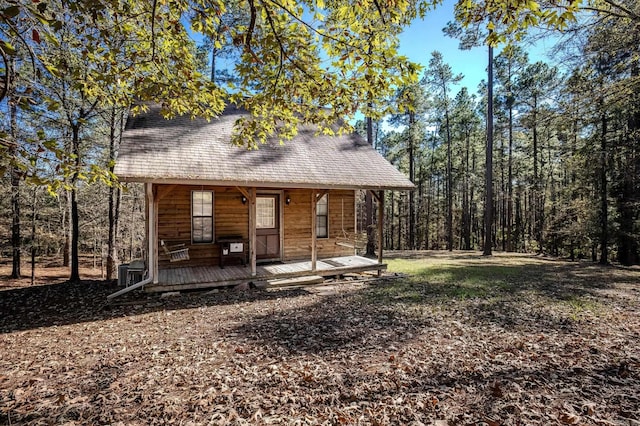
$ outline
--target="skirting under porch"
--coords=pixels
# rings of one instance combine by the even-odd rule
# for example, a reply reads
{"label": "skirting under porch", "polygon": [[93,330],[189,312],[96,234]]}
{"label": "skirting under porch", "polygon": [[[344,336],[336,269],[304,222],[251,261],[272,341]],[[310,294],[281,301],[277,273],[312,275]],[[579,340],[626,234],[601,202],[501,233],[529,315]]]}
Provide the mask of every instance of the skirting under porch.
{"label": "skirting under porch", "polygon": [[351,273],[386,270],[387,265],[374,260],[360,256],[344,256],[318,260],[316,264],[316,270],[312,272],[312,261],[291,262],[257,265],[256,275],[251,277],[251,270],[249,266],[226,266],[222,268],[214,266],[189,267],[158,270],[158,283],[145,285],[145,291],[152,292],[161,292],[210,288],[234,285],[246,282],[256,282],[287,278],[310,276],[336,276]]}

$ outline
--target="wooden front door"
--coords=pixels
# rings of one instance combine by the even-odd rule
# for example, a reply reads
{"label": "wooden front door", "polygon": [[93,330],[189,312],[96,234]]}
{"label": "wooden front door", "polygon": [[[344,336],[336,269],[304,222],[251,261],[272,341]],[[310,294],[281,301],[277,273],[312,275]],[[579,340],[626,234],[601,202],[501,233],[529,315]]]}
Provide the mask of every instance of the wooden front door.
{"label": "wooden front door", "polygon": [[271,260],[280,259],[281,255],[280,250],[280,220],[279,207],[280,197],[276,194],[259,194],[256,199],[256,258],[259,260]]}

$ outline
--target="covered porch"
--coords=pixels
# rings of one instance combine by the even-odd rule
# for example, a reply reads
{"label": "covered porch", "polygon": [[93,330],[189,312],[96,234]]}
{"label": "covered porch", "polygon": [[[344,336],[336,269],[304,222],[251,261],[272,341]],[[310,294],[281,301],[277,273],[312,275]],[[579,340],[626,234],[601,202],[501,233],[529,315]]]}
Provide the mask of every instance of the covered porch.
{"label": "covered porch", "polygon": [[215,266],[197,266],[167,269],[161,269],[158,273],[158,282],[146,286],[145,290],[151,292],[159,292],[221,287],[235,285],[247,282],[268,282],[274,280],[301,277],[322,277],[337,276],[350,273],[359,273],[369,271],[379,271],[386,270],[387,265],[375,260],[360,256],[343,256],[317,260],[314,271],[311,261],[281,262],[266,264],[258,264],[254,275],[250,266],[226,266],[222,268]]}
{"label": "covered porch", "polygon": [[[145,113],[128,122],[118,156],[116,175],[123,181],[144,183],[146,198],[145,210],[146,244],[144,280],[110,295],[109,299],[141,287],[149,291],[170,291],[232,285],[239,283],[305,277],[312,279],[355,272],[383,270],[384,191],[411,191],[415,186],[358,134],[320,135],[315,125],[301,125],[295,139],[283,146],[275,136],[257,150],[249,151],[230,144],[235,123],[250,113],[230,104],[216,121],[192,120],[187,115],[166,121],[160,113],[161,105],[154,105]],[[377,234],[377,260],[355,256],[358,231],[356,191],[367,191],[370,195],[367,202],[367,220],[359,230],[368,232],[369,253],[373,253],[373,238]],[[221,268],[225,257],[242,251],[247,266]],[[184,244],[184,256],[178,259],[163,249]],[[377,201],[377,231],[373,215]]]}
{"label": "covered porch", "polygon": [[[276,261],[272,264],[260,263],[265,260],[258,258],[258,236],[257,201],[261,193],[258,188],[236,186],[235,190],[245,198],[248,220],[237,220],[238,212],[230,216],[233,223],[242,227],[248,224],[248,248],[247,265],[242,267],[227,266],[223,268],[213,262],[202,265],[187,264],[183,267],[169,266],[162,267],[159,261],[159,224],[163,223],[171,227],[175,226],[172,221],[160,220],[161,215],[159,205],[160,201],[169,197],[176,185],[160,185],[147,183],[148,231],[150,276],[151,282],[144,284],[146,291],[170,291],[232,285],[244,282],[303,276],[329,276],[371,270],[379,271],[386,268],[383,261],[384,190],[369,190],[373,199],[377,200],[378,208],[377,234],[378,246],[377,261],[356,255],[355,245],[347,249],[341,248],[338,253],[330,254],[321,252],[317,234],[317,202],[331,190],[304,189],[297,192],[288,189],[287,194],[295,193],[299,198],[297,202],[292,201],[288,209],[273,210],[273,217],[280,217],[274,221],[281,223],[277,244],[285,250],[294,250],[303,247],[301,253],[289,260],[281,249],[275,258],[267,260]],[[296,203],[303,206],[296,211],[291,209]],[[285,235],[283,229],[292,229],[291,233]],[[303,205],[300,199],[307,199],[307,204]],[[336,248],[341,245],[337,241],[333,244]],[[301,228],[298,224],[307,222]],[[279,200],[286,198],[283,193]],[[224,196],[219,193],[218,200]],[[219,236],[215,241],[222,241]],[[289,218],[289,212],[294,212]]]}

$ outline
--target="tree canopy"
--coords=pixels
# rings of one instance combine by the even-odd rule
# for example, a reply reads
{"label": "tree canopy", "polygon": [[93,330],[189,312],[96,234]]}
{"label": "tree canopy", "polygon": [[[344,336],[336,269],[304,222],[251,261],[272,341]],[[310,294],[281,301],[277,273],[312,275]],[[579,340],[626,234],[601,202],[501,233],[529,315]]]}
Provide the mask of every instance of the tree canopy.
{"label": "tree canopy", "polygon": [[[4,97],[13,82],[7,70],[10,58],[26,51],[33,65],[32,86],[45,75],[54,77],[69,74],[67,63],[48,53],[62,41],[64,29],[73,26],[80,48],[78,59],[88,64],[76,81],[85,96],[110,104],[125,105],[137,101],[162,101],[164,115],[188,114],[211,118],[221,113],[226,103],[232,102],[246,108],[254,118],[238,123],[236,142],[252,147],[276,132],[283,139],[294,136],[298,122],[316,123],[323,130],[328,131],[330,125],[361,110],[370,109],[362,101],[385,93],[393,88],[416,80],[418,67],[397,52],[398,41],[396,36],[404,25],[428,6],[427,2],[416,4],[405,2],[382,4],[375,1],[360,2],[355,7],[346,1],[213,1],[209,0],[140,2],[132,0],[110,1],[59,2],[52,0],[32,2],[15,1],[0,10],[2,19],[0,48],[3,64],[0,97]],[[234,68],[236,84],[213,82],[199,70],[193,37],[205,36],[217,50],[234,51],[239,59]],[[231,19],[229,15],[244,14],[248,19]],[[48,107],[57,108],[58,104],[51,102]]]}
{"label": "tree canopy", "polygon": [[[164,115],[189,114],[211,118],[221,113],[226,103],[233,102],[251,111],[252,118],[238,123],[235,142],[253,148],[275,133],[282,139],[293,137],[300,122],[316,123],[321,131],[330,131],[329,125],[353,117],[357,111],[374,118],[387,114],[390,110],[376,100],[392,96],[393,91],[416,81],[420,67],[398,53],[398,35],[404,26],[439,4],[440,0],[400,0],[385,2],[366,0],[355,3],[345,0],[193,0],[140,2],[135,0],[99,0],[72,2],[53,0],[8,0],[0,11],[0,99],[5,97],[13,82],[7,68],[11,57],[21,55],[32,63],[32,86],[45,75],[55,77],[67,73],[66,65],[47,54],[59,41],[66,24],[72,26],[83,46],[79,58],[90,65],[77,84],[86,95],[106,103],[122,105],[143,101],[162,102]],[[533,25],[562,26],[573,19],[579,6],[604,7],[623,13],[627,10],[609,0],[599,0],[537,3],[533,1],[505,0],[488,2],[461,0],[456,3],[457,16],[462,24],[481,23],[491,30],[488,42],[499,40],[505,33]],[[235,54],[234,79],[215,83],[201,72],[193,37],[205,37],[215,50]],[[28,104],[28,90],[23,99]]]}

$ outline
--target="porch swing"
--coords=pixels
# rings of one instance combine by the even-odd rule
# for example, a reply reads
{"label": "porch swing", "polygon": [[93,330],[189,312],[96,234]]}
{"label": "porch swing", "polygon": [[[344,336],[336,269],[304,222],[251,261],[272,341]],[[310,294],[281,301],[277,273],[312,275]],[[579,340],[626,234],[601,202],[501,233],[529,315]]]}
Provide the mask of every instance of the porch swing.
{"label": "porch swing", "polygon": [[341,229],[342,235],[336,238],[336,245],[357,250],[365,250],[367,241],[366,234],[355,232],[350,234],[345,230],[344,225],[344,199],[341,199],[342,204],[341,219]]}
{"label": "porch swing", "polygon": [[185,244],[181,244],[169,246],[165,244],[164,240],[161,240],[160,242],[164,252],[169,258],[170,262],[174,262],[186,260],[190,260],[189,253],[189,248]]}

